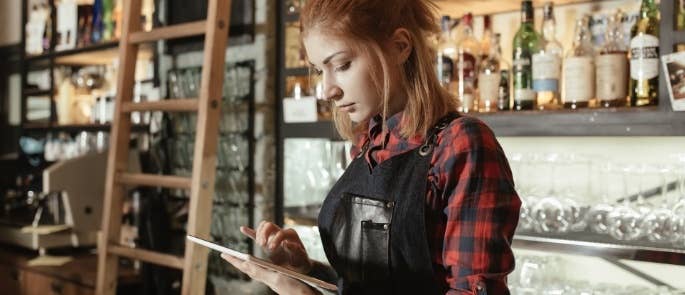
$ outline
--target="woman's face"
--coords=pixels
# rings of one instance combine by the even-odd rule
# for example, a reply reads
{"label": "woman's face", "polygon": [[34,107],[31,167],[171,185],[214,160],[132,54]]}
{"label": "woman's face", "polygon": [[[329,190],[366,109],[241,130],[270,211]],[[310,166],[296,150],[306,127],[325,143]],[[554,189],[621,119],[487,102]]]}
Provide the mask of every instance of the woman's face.
{"label": "woman's face", "polygon": [[369,55],[358,52],[343,39],[324,33],[317,29],[313,29],[308,32],[303,41],[310,62],[316,73],[322,77],[325,98],[331,100],[340,112],[348,114],[352,122],[362,122],[380,113],[382,99],[379,95],[379,90],[374,86],[371,69],[373,64]]}

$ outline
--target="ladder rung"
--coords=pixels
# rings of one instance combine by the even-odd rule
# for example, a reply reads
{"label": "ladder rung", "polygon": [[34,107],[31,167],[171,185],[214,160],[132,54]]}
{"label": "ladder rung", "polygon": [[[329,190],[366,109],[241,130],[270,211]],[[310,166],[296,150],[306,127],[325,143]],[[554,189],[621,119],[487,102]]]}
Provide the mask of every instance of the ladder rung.
{"label": "ladder rung", "polygon": [[141,111],[154,111],[177,112],[193,112],[198,110],[198,99],[170,99],[168,100],[141,102],[136,103],[134,102],[124,102],[122,105],[122,111],[126,113],[128,112]]}
{"label": "ladder rung", "polygon": [[179,269],[183,269],[184,258],[179,256],[161,253],[152,251],[113,244],[110,244],[108,248],[110,253],[118,256],[125,257],[167,267]]}
{"label": "ladder rung", "polygon": [[154,187],[176,188],[183,189],[191,189],[191,179],[187,177],[172,176],[166,175],[143,174],[129,173],[120,173],[118,176],[118,182],[122,184],[135,185],[140,185]]}
{"label": "ladder rung", "polygon": [[133,43],[141,43],[169,39],[186,37],[205,34],[206,21],[202,21],[197,21],[184,23],[175,25],[171,25],[157,28],[147,31],[132,32],[128,40]]}

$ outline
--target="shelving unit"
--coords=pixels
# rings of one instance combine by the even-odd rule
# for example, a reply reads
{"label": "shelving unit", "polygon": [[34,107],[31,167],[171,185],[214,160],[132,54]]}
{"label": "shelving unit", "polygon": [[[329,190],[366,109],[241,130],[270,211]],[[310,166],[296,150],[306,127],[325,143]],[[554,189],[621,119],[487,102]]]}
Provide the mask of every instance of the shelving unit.
{"label": "shelving unit", "polygon": [[[482,119],[499,136],[573,136],[582,137],[605,136],[685,136],[685,114],[672,111],[664,74],[660,66],[660,94],[658,106],[651,107],[587,109],[578,110],[506,112],[465,114]],[[685,249],[639,242],[619,242],[605,236],[582,233],[563,235],[546,235],[530,233],[517,233],[514,238],[513,245],[519,248],[600,257],[610,261],[625,259],[671,264],[685,265]],[[341,140],[331,122],[294,123],[284,123],[282,107],[279,101],[277,116],[277,169],[276,214],[278,223],[283,224],[287,216],[288,221],[311,226],[316,225],[317,208],[284,208],[284,141],[290,138]],[[460,15],[470,11],[479,15],[519,11],[520,1],[490,0],[485,5],[483,1],[460,0],[443,0],[437,2],[443,14]],[[685,33],[675,30],[674,13],[677,0],[662,0],[660,6],[661,13],[660,42],[660,54],[668,54],[673,52],[678,44],[685,44]],[[286,78],[293,76],[305,76],[309,74],[308,68],[285,68],[285,52],[280,51],[277,60],[279,65],[277,97],[282,98],[286,97]],[[285,33],[286,23],[298,21],[299,14],[289,14],[284,4],[279,5],[279,35],[277,40],[279,48],[285,48]],[[554,1],[556,5],[570,5],[593,2],[585,0]],[[634,274],[649,280],[649,276],[633,271]],[[541,7],[544,1],[535,0],[535,7]]]}
{"label": "shelving unit", "polygon": [[[77,67],[111,64],[118,56],[119,40],[111,40],[71,49],[61,50],[54,50],[56,42],[56,35],[53,31],[48,52],[38,55],[32,55],[25,53],[24,48],[27,33],[22,29],[22,56],[21,77],[22,81],[21,90],[21,123],[23,131],[30,130],[34,133],[65,130],[76,131],[82,126],[84,131],[90,130],[95,131],[106,131],[110,129],[96,124],[61,126],[55,124],[57,118],[55,102],[56,86],[54,79],[55,69],[62,66]],[[29,97],[37,97],[50,98],[50,116],[47,123],[38,125],[30,123],[26,115],[27,111],[27,101]],[[49,72],[50,86],[46,89],[29,88],[27,83],[29,71],[44,70]],[[139,51],[139,59],[150,59],[155,58],[155,52],[154,45],[144,43]],[[28,19],[28,0],[22,0],[22,28]],[[48,2],[51,7],[51,27],[56,29],[56,11],[55,4],[52,0]]]}

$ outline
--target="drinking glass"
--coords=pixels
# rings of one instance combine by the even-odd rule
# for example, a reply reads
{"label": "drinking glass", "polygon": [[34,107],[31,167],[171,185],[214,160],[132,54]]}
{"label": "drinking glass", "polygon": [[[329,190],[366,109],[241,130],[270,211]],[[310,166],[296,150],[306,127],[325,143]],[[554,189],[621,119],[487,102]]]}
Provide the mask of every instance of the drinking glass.
{"label": "drinking glass", "polygon": [[[639,211],[635,209],[628,197],[630,177],[629,176],[635,172],[637,168],[631,165],[626,165],[622,168],[623,188],[623,192],[622,196],[624,200],[612,210],[608,217],[609,223],[609,234],[615,239],[623,241],[631,241],[639,239],[642,235],[641,227],[642,215]],[[638,187],[638,194],[640,194],[642,190],[641,180],[637,180],[640,184]]]}

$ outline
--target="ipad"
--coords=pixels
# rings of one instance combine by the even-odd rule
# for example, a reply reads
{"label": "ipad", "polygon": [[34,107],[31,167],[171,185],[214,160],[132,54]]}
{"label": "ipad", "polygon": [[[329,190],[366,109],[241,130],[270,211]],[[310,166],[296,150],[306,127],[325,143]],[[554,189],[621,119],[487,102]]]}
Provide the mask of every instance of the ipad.
{"label": "ipad", "polygon": [[313,286],[333,291],[337,291],[337,286],[310,276],[305,275],[278,265],[272,263],[266,260],[222,246],[216,244],[187,234],[187,239],[193,242],[209,248],[232,256],[242,260],[248,260],[262,267],[275,271]]}

